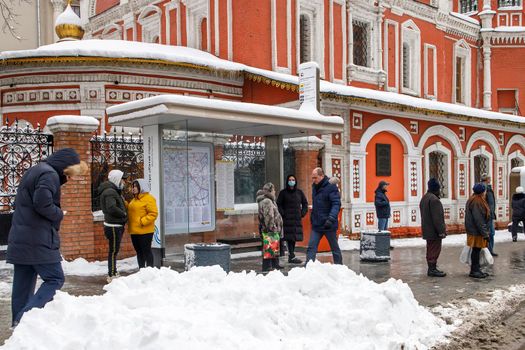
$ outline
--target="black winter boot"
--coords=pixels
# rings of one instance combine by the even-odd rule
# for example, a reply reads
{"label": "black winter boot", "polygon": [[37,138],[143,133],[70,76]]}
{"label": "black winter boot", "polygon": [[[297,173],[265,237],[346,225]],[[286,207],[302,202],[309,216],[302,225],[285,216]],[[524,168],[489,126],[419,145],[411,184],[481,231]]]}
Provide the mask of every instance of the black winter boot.
{"label": "black winter boot", "polygon": [[474,248],[472,249],[471,258],[471,270],[469,276],[470,277],[478,279],[482,279],[487,277],[487,274],[483,273],[480,268],[480,263],[479,263],[481,248]]}
{"label": "black winter boot", "polygon": [[427,276],[432,277],[445,277],[446,275],[446,273],[437,269],[437,264],[433,263],[428,263],[428,267]]}

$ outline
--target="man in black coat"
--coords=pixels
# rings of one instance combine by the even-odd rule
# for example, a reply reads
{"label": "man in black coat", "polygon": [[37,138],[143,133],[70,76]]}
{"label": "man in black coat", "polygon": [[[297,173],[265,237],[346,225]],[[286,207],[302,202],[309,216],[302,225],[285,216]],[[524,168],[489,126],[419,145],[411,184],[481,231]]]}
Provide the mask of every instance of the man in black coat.
{"label": "man in black coat", "polygon": [[312,203],[311,222],[312,228],[307,250],[307,262],[315,259],[319,243],[323,236],[326,236],[332,252],[334,264],[343,264],[342,254],[338,244],[336,232],[338,227],[338,217],[341,206],[341,202],[339,190],[336,185],[329,182],[329,178],[325,175],[323,169],[317,168],[313,170],[312,177],[313,182],[312,189]]}
{"label": "man in black coat", "polygon": [[443,277],[447,274],[437,269],[437,261],[441,251],[442,243],[442,239],[446,237],[446,226],[444,216],[444,210],[439,197],[440,189],[440,184],[435,178],[431,178],[428,182],[428,192],[421,198],[420,205],[421,220],[423,239],[425,239],[427,244],[427,249],[426,256],[428,267],[427,275],[431,277]]}
{"label": "man in black coat", "polygon": [[[41,308],[54,297],[56,290],[60,289],[64,282],[64,275],[61,264],[60,242],[59,231],[61,222],[66,212],[61,209],[60,204],[61,193],[60,188],[70,178],[84,174],[87,170],[87,165],[81,161],[76,151],[70,148],[65,148],[54,153],[45,160],[27,170],[23,177],[17,190],[12,225],[9,233],[7,253],[7,262],[14,265],[14,271],[12,295],[12,325],[16,326],[25,312],[35,307]],[[36,293],[34,293],[37,275],[44,281]]]}
{"label": "man in black coat", "polygon": [[286,188],[280,191],[277,201],[277,205],[283,221],[283,229],[284,239],[287,244],[289,254],[288,258],[288,262],[294,264],[302,264],[301,260],[295,256],[295,246],[297,241],[303,241],[303,234],[302,219],[308,212],[308,202],[303,192],[297,188],[297,181],[295,175],[288,175],[286,182]]}
{"label": "man in black coat", "polygon": [[525,233],[525,197],[524,188],[519,185],[516,189],[516,193],[512,197],[512,223],[511,230],[513,242],[517,242],[517,235],[519,228],[519,224],[521,221]]}
{"label": "man in black coat", "polygon": [[486,189],[486,194],[485,192],[486,200],[490,209],[490,217],[489,228],[490,232],[488,248],[492,256],[499,256],[494,251],[495,222],[496,218],[495,209],[496,211],[496,204],[495,195],[491,183],[491,177],[487,174],[482,174],[481,178],[481,182],[485,185]]}
{"label": "man in black coat", "polygon": [[379,185],[375,191],[375,197],[374,204],[376,209],[376,213],[378,220],[378,231],[384,231],[388,230],[388,222],[391,215],[391,209],[389,200],[386,195],[388,183],[385,181],[380,181]]}

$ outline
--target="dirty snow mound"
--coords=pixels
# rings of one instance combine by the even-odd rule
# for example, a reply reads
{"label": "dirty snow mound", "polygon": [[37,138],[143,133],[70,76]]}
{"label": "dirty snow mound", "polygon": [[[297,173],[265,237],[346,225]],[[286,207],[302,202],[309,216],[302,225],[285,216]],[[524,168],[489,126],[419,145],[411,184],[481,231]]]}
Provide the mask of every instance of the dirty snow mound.
{"label": "dirty snow mound", "polygon": [[147,268],[127,277],[118,278],[104,288],[108,292],[100,296],[77,297],[61,292],[43,309],[32,310],[24,317],[10,339],[6,341],[5,349],[168,349],[354,349],[426,349],[447,334],[453,328],[418,304],[406,283],[392,279],[380,285],[342,266],[317,263],[310,263],[307,268],[294,268],[287,277],[279,272],[272,272],[266,276],[250,272],[226,274],[219,266],[195,268],[188,272],[179,273],[166,268],[159,269]]}

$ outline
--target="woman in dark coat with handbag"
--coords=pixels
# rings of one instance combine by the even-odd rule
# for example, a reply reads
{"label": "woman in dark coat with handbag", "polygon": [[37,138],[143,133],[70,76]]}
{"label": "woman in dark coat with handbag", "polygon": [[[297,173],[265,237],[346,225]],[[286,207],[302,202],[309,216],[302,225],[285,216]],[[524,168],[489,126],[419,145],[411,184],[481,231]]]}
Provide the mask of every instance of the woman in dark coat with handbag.
{"label": "woman in dark coat with handbag", "polygon": [[465,223],[465,229],[467,233],[467,246],[472,247],[471,258],[471,270],[469,276],[475,278],[484,278],[489,275],[481,271],[480,266],[480,258],[481,250],[488,247],[488,244],[490,232],[489,224],[491,219],[490,209],[484,195],[486,188],[484,184],[478,183],[473,188],[473,193],[466,204]]}
{"label": "woman in dark coat with handbag", "polygon": [[277,201],[278,208],[283,220],[284,241],[287,243],[289,255],[288,258],[288,262],[294,264],[300,264],[303,262],[295,256],[295,246],[297,241],[302,241],[303,237],[302,218],[308,213],[308,202],[303,192],[297,188],[297,181],[295,175],[288,175],[286,182],[286,188],[280,191]]}

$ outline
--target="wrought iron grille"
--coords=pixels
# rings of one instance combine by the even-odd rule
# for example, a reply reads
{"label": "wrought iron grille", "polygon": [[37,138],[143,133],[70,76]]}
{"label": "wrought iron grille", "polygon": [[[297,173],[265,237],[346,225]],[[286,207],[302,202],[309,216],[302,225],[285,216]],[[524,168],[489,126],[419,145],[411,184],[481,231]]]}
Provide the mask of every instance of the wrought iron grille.
{"label": "wrought iron grille", "polygon": [[[129,185],[133,181],[144,176],[143,147],[143,140],[140,133],[138,136],[126,135],[122,129],[120,133],[114,128],[112,134],[96,135],[91,139],[92,167],[91,166],[92,189],[92,211],[100,210],[98,187],[106,180],[109,172],[114,169],[120,170],[129,175],[128,181]],[[127,200],[132,198],[131,186],[126,186],[122,193]]]}
{"label": "wrought iron grille", "polygon": [[460,13],[468,13],[477,11],[478,7],[477,0],[460,0]]}
{"label": "wrought iron grille", "polygon": [[355,20],[352,22],[353,38],[353,63],[358,66],[369,67],[369,24],[365,22]]}
{"label": "wrought iron grille", "polygon": [[[235,162],[234,182],[235,188],[235,204],[255,203],[256,199],[256,192],[263,187],[265,180],[265,148],[264,139],[260,137],[253,137],[236,135],[232,137],[230,141],[224,145],[222,159]],[[293,149],[285,146],[283,155],[284,171],[285,175],[295,173],[295,153]]]}
{"label": "wrought iron grille", "polygon": [[511,158],[511,169],[516,167],[520,167],[523,166],[523,161],[522,163],[521,159],[517,158],[513,158],[512,160]]}
{"label": "wrought iron grille", "polygon": [[498,0],[498,6],[501,7],[519,7],[522,5],[521,0]]}
{"label": "wrought iron grille", "polygon": [[0,211],[5,212],[12,212],[14,209],[14,203],[18,186],[22,177],[27,170],[34,165],[43,160],[52,153],[53,147],[53,136],[43,133],[39,123],[37,128],[33,129],[29,124],[21,125],[16,121],[10,127],[6,119],[6,124],[0,128],[0,188]]}
{"label": "wrought iron grille", "polygon": [[484,174],[488,174],[488,158],[484,156],[480,155],[474,157],[474,182],[477,183],[481,182],[481,176]]}
{"label": "wrought iron grille", "polygon": [[301,15],[300,18],[300,63],[311,61],[311,56],[312,30],[310,20],[307,15]]}
{"label": "wrought iron grille", "polygon": [[412,74],[410,65],[411,61],[410,52],[410,47],[408,43],[403,43],[402,50],[403,55],[402,59],[403,87],[406,88],[411,88],[411,74]]}
{"label": "wrought iron grille", "polygon": [[431,152],[429,155],[429,177],[434,178],[438,181],[441,186],[440,193],[440,198],[447,198],[448,192],[447,186],[448,182],[447,175],[447,168],[446,170],[447,165],[446,161],[447,161],[445,153],[439,152]]}

